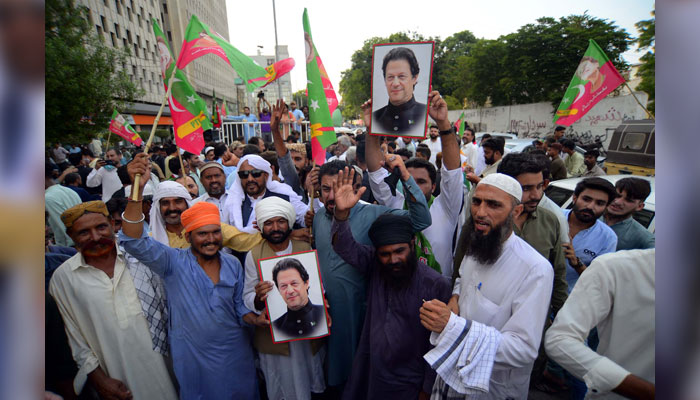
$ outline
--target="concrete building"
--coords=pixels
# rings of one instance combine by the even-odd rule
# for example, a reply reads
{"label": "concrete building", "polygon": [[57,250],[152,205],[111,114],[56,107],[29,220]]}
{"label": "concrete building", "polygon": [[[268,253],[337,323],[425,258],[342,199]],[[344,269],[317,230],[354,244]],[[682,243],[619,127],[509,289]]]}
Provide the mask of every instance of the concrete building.
{"label": "concrete building", "polygon": [[[184,33],[191,16],[195,14],[212,29],[228,40],[228,26],[225,0],[78,0],[79,4],[86,6],[89,10],[88,19],[91,25],[108,46],[120,49],[130,49],[131,55],[121,67],[142,90],[146,93],[130,106],[128,110],[119,110],[127,114],[131,114],[137,130],[149,130],[165,94],[159,66],[159,58],[151,21],[155,18],[168,39],[176,58],[184,38]],[[236,110],[238,101],[238,95],[234,81],[237,75],[227,63],[214,55],[208,55],[191,63],[185,69],[186,75],[198,94],[210,105],[214,89],[219,102],[225,97],[229,109]],[[158,126],[164,128],[172,125],[169,108],[166,106]]]}
{"label": "concrete building", "polygon": [[[261,91],[265,93],[265,99],[273,105],[279,97],[279,93],[278,84],[281,89],[282,98],[287,102],[291,101],[292,95],[291,74],[286,74],[286,75],[264,88],[256,90],[254,93],[248,95],[246,101],[253,111],[254,110],[258,99],[258,93]],[[260,49],[258,49],[258,54],[250,56],[256,63],[263,67],[266,67],[275,63],[275,55],[262,55]],[[282,60],[289,57],[288,46],[286,45],[278,45],[278,60]]]}

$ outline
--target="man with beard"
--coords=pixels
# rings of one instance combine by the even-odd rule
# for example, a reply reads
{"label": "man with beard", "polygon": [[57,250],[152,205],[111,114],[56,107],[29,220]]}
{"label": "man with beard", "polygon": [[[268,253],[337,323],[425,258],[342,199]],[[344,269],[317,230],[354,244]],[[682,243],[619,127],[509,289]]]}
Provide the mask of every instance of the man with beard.
{"label": "man with beard", "polygon": [[302,181],[301,176],[308,163],[305,145],[300,143],[285,143],[281,133],[280,124],[289,122],[287,107],[280,98],[272,108],[271,120],[270,125],[280,173],[285,183],[291,187],[297,195],[301,196],[308,204],[308,197],[302,187]]}
{"label": "man with beard", "polygon": [[[168,295],[168,309],[171,321],[169,334],[175,372],[180,388],[180,396],[184,399],[198,398],[213,399],[233,398],[242,399],[257,399],[257,388],[253,355],[247,325],[261,325],[265,323],[264,319],[247,309],[242,300],[244,274],[238,260],[222,252],[222,231],[218,208],[213,204],[201,202],[182,212],[181,223],[185,231],[185,239],[192,245],[187,249],[174,249],[155,240],[143,229],[143,215],[140,202],[143,186],[142,182],[139,188],[132,185],[132,190],[138,193],[137,200],[130,200],[123,215],[123,226],[118,238],[126,250],[163,279]],[[129,165],[129,174],[133,183],[136,174],[144,175],[148,169],[144,154],[139,154]]]}
{"label": "man with beard", "polygon": [[[424,357],[438,373],[432,394],[436,398],[466,398],[467,393],[483,393],[482,399],[527,398],[531,368],[537,356],[552,291],[553,271],[548,261],[522,239],[513,233],[513,224],[523,211],[521,185],[512,177],[498,173],[484,177],[476,187],[471,204],[466,257],[462,260],[449,305],[436,300],[426,302],[420,310],[422,324],[434,332],[430,342],[437,346]],[[466,362],[473,365],[461,371]]]}
{"label": "man with beard", "polygon": [[615,186],[618,193],[618,197],[610,203],[605,212],[604,218],[605,222],[616,233],[618,241],[616,250],[649,249],[655,247],[655,236],[634,219],[633,215],[644,208],[644,203],[651,191],[651,187],[649,181],[641,178],[636,178],[631,177],[621,179],[616,182]]}
{"label": "man with beard", "polygon": [[[260,357],[260,367],[265,378],[268,397],[272,399],[293,398],[301,399],[309,397],[311,393],[322,393],[325,389],[323,363],[326,353],[324,339],[273,343],[269,327],[256,327],[253,343]],[[255,207],[257,224],[265,240],[247,253],[245,260],[245,285],[243,293],[243,300],[246,307],[265,318],[265,301],[274,284],[268,281],[260,281],[257,265],[260,259],[286,255],[311,250],[310,243],[290,238],[291,229],[296,217],[294,208],[290,203],[278,197],[273,196],[260,200]]]}
{"label": "man with beard", "polygon": [[61,265],[54,273],[48,291],[54,298],[62,316],[74,359],[79,369],[73,383],[74,391],[80,395],[87,380],[102,398],[125,399],[129,398],[178,399],[163,356],[168,354],[167,333],[167,316],[162,282],[146,267],[115,245],[114,226],[105,204],[99,200],[78,204],[60,215],[79,252]]}
{"label": "man with beard", "polygon": [[256,233],[253,223],[256,217],[254,207],[262,199],[274,196],[290,202],[296,210],[296,221],[300,226],[304,226],[304,216],[308,208],[299,195],[294,192],[290,186],[273,180],[273,175],[270,163],[259,156],[251,154],[243,157],[238,163],[238,170],[236,179],[229,189],[230,193],[225,205],[225,213],[230,224],[234,226],[240,231],[248,233]]}
{"label": "man with beard", "polygon": [[332,184],[335,197],[335,209],[331,231],[334,252],[368,279],[367,312],[352,370],[343,395],[344,399],[377,399],[396,398],[405,399],[428,398],[435,378],[435,373],[422,357],[430,348],[429,338],[430,332],[421,325],[418,311],[425,299],[448,302],[451,291],[450,281],[419,260],[416,255],[414,235],[410,218],[404,215],[382,214],[371,224],[368,234],[373,246],[361,244],[354,239],[348,219],[351,210],[359,200],[365,187],[355,192],[352,185],[353,172],[348,177],[340,170],[338,180]]}
{"label": "man with beard", "polygon": [[218,207],[220,211],[220,217],[222,221],[226,221],[227,219],[224,213],[224,206],[228,197],[226,190],[226,177],[224,168],[219,162],[206,162],[200,168],[200,178],[206,192],[194,200],[193,203],[204,202],[212,203]]}
{"label": "man with beard", "polygon": [[437,125],[433,125],[431,124],[429,128],[429,138],[425,139],[420,143],[427,146],[430,150],[430,158],[429,160],[434,166],[436,162],[436,157],[438,153],[442,152],[442,144],[441,139],[439,135],[439,129]]}
{"label": "man with beard", "polygon": [[597,256],[616,251],[617,237],[614,231],[601,220],[599,219],[606,209],[617,197],[617,192],[612,184],[604,178],[592,177],[581,180],[575,187],[573,198],[573,208],[564,212],[569,225],[569,234],[572,243],[563,244],[567,261],[567,269],[566,278],[568,286],[568,292],[570,293],[579,277],[586,268]]}
{"label": "man with beard", "polygon": [[[313,217],[313,231],[325,290],[330,307],[329,312],[334,322],[332,334],[328,337],[328,382],[331,394],[339,397],[350,373],[365,317],[366,287],[366,278],[355,268],[346,262],[333,250],[331,230],[336,203],[335,198],[334,183],[340,178],[339,171],[344,171],[342,176],[349,176],[347,163],[337,160],[322,165],[318,172],[321,200],[324,206],[315,215],[309,209],[309,217]],[[407,180],[402,182],[407,201],[407,210],[394,209],[384,206],[368,204],[360,202],[354,205],[349,211],[348,221],[356,241],[364,245],[372,244],[367,234],[371,225],[380,215],[387,213],[410,216],[412,233],[420,231],[431,225],[431,218],[425,197],[413,178],[409,176]],[[367,102],[363,107],[364,112],[372,112]],[[359,174],[353,174],[356,178],[358,185],[360,181]]]}
{"label": "man with beard", "polygon": [[474,172],[468,173],[466,177],[469,181],[475,185],[479,183],[479,181],[489,174],[496,173],[504,153],[504,142],[502,138],[498,137],[491,137],[482,143],[484,158],[486,166],[478,177]]}
{"label": "man with beard", "polygon": [[605,171],[597,164],[597,160],[600,154],[597,150],[589,150],[584,153],[584,163],[586,167],[586,171],[582,175],[583,177],[604,176],[606,175]]}

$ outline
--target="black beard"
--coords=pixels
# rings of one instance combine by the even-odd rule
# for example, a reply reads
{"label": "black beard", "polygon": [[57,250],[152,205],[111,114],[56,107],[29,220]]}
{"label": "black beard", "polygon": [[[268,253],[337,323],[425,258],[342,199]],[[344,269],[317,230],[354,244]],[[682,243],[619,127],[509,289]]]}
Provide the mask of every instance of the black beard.
{"label": "black beard", "polygon": [[468,224],[467,247],[466,255],[474,257],[480,264],[490,265],[494,264],[500,256],[503,248],[503,244],[512,230],[513,219],[511,214],[500,226],[492,227],[490,232],[484,235],[475,230],[473,218],[466,223]]}
{"label": "black beard", "polygon": [[[386,265],[381,263],[375,256],[375,260],[379,269],[379,276],[389,287],[395,290],[400,290],[409,286],[417,268],[417,258],[414,247],[412,247],[406,262],[392,264]],[[400,267],[399,271],[393,271],[393,267]]]}
{"label": "black beard", "polygon": [[[293,229],[289,229],[285,232],[281,231],[272,231],[266,234],[265,232],[261,233],[261,236],[270,243],[275,244],[280,244],[287,240],[287,239],[290,235]],[[279,236],[275,237],[272,235],[276,235],[277,234],[282,234],[282,236]]]}
{"label": "black beard", "polygon": [[582,209],[578,207],[574,204],[573,208],[573,212],[575,216],[580,222],[585,223],[589,223],[593,222],[601,216],[596,214],[591,210],[586,208]]}

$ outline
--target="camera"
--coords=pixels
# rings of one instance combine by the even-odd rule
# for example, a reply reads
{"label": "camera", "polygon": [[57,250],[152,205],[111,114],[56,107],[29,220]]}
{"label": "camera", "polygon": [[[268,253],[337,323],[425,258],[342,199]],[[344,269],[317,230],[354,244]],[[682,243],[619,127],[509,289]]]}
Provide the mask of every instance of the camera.
{"label": "camera", "polygon": [[263,97],[264,99],[265,95],[263,91],[262,91],[258,93],[258,98],[262,99]]}
{"label": "camera", "polygon": [[104,163],[105,161],[105,165],[109,165],[113,166],[115,165],[114,161],[110,160],[105,160]]}

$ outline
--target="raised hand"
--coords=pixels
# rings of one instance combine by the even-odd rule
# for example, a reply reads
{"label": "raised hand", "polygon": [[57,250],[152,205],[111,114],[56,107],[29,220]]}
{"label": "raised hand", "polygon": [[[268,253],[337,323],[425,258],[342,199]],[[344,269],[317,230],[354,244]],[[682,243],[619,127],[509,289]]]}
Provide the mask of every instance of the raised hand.
{"label": "raised hand", "polygon": [[280,122],[286,117],[288,118],[288,113],[286,105],[282,99],[278,99],[275,105],[272,106],[271,115],[270,125],[272,130],[274,131],[279,129]]}
{"label": "raised hand", "polygon": [[429,108],[429,114],[432,119],[437,123],[440,130],[446,130],[450,129],[450,126],[448,118],[448,108],[446,103],[438,91],[433,90],[429,94],[428,98]]}
{"label": "raised hand", "polygon": [[127,171],[129,175],[132,185],[137,174],[141,175],[142,179],[140,179],[140,187],[141,191],[149,180],[150,176],[150,163],[147,153],[140,153],[135,155],[133,159],[127,166]]}
{"label": "raised hand", "polygon": [[349,170],[346,166],[343,170],[339,171],[337,180],[333,181],[333,187],[335,206],[334,214],[336,218],[342,220],[347,219],[350,209],[355,206],[367,188],[362,187],[355,193],[353,186],[353,180],[355,172],[353,168]]}
{"label": "raised hand", "polygon": [[365,126],[365,127],[369,128],[370,122],[372,111],[372,100],[370,99],[361,105],[361,108],[363,112],[363,119]]}

